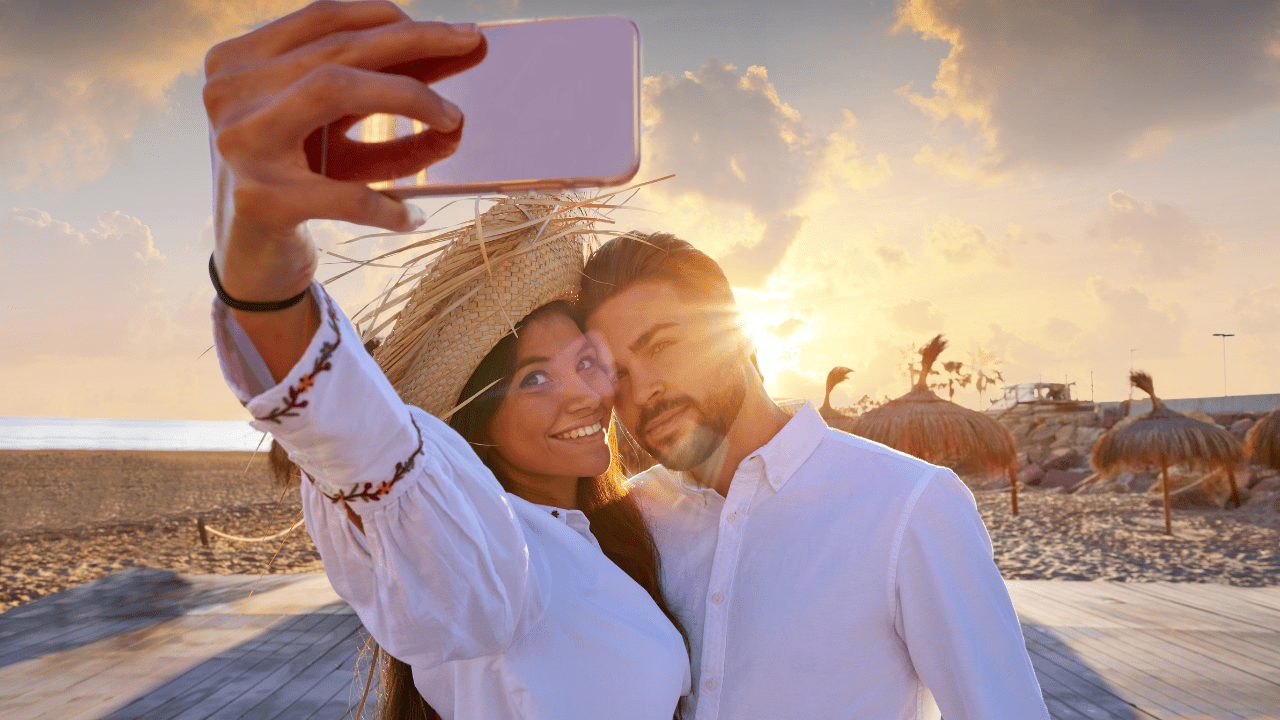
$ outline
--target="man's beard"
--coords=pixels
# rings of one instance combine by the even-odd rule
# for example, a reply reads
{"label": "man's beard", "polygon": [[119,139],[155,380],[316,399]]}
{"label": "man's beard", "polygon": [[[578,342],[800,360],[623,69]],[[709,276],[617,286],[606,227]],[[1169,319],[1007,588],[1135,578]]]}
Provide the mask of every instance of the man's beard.
{"label": "man's beard", "polygon": [[[738,373],[731,371],[729,375],[733,379],[720,388],[716,394],[709,396],[702,405],[688,396],[661,400],[643,410],[638,424],[640,431],[636,438],[642,448],[668,469],[676,471],[686,471],[705,463],[724,441],[744,402],[746,391],[746,382]],[[654,446],[643,430],[653,418],[668,410],[683,406],[691,409],[696,415],[696,424],[692,431],[671,439],[661,448]]]}

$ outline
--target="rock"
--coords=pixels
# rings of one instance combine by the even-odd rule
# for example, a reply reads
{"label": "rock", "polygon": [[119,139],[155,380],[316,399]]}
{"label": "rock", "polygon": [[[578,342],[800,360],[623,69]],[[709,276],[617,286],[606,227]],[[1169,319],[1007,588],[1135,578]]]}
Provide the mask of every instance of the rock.
{"label": "rock", "polygon": [[1053,439],[1057,432],[1058,428],[1056,425],[1046,423],[1040,425],[1032,431],[1028,437],[1028,443],[1034,443],[1048,442]]}
{"label": "rock", "polygon": [[1031,431],[1032,425],[1031,421],[1027,420],[1013,424],[1009,428],[1012,434],[1020,441],[1026,438]]}
{"label": "rock", "polygon": [[1090,473],[1085,472],[1055,469],[1050,469],[1045,471],[1044,475],[1039,482],[1039,486],[1046,489],[1053,488],[1071,488],[1090,476]]}
{"label": "rock", "polygon": [[1244,500],[1242,507],[1257,508],[1280,504],[1280,490],[1260,491],[1250,491],[1247,500]]}
{"label": "rock", "polygon": [[1232,434],[1242,441],[1244,440],[1249,429],[1252,428],[1256,421],[1251,418],[1241,418],[1230,425],[1229,429]]}
{"label": "rock", "polygon": [[1213,416],[1202,410],[1198,409],[1194,409],[1183,413],[1185,415],[1191,418],[1213,425],[1217,425],[1217,423]]}
{"label": "rock", "polygon": [[1075,442],[1077,446],[1084,447],[1091,450],[1096,441],[1106,430],[1100,427],[1083,427],[1078,429],[1075,438]]}
{"label": "rock", "polygon": [[[1231,489],[1226,470],[1220,470],[1207,474],[1201,474],[1197,477],[1178,467],[1180,471],[1177,475],[1171,467],[1170,472],[1171,493],[1170,504],[1172,508],[1201,508],[1222,509],[1231,501]],[[1182,479],[1189,477],[1196,477],[1195,481],[1173,490],[1175,477]],[[1151,486],[1148,493],[1163,493],[1158,481]],[[1152,504],[1164,503],[1161,497],[1151,499]]]}
{"label": "rock", "polygon": [[1030,463],[1040,463],[1048,454],[1047,448],[1043,445],[1034,444],[1029,446],[1026,451],[1026,456]]}
{"label": "rock", "polygon": [[1106,486],[1111,483],[1099,473],[1095,472],[1088,475],[1073,486],[1067,489],[1067,493],[1072,493],[1079,492],[1091,488],[1102,486]]}
{"label": "rock", "polygon": [[1074,448],[1066,448],[1052,453],[1050,457],[1039,463],[1046,471],[1051,470],[1067,470],[1081,464],[1084,459],[1078,451]]}
{"label": "rock", "polygon": [[1046,472],[1036,463],[1032,463],[1018,472],[1018,481],[1022,484],[1030,486],[1038,485]]}
{"label": "rock", "polygon": [[1076,433],[1076,428],[1072,425],[1065,425],[1060,427],[1054,436],[1055,443],[1060,442],[1070,442]]}
{"label": "rock", "polygon": [[1156,473],[1150,472],[1140,472],[1138,473],[1122,473],[1122,476],[1126,474],[1131,475],[1131,479],[1126,483],[1130,492],[1140,493],[1148,491],[1151,487],[1159,481],[1159,477]]}
{"label": "rock", "polygon": [[1253,493],[1261,493],[1276,492],[1280,491],[1280,477],[1272,476],[1274,477],[1267,477],[1253,483],[1249,488]]}
{"label": "rock", "polygon": [[[1168,469],[1169,487],[1171,493],[1198,483],[1209,474],[1201,470],[1192,470],[1182,466],[1173,466]],[[1156,470],[1155,481],[1148,489],[1149,492],[1162,492],[1160,485],[1160,474]]]}
{"label": "rock", "polygon": [[1255,487],[1263,481],[1272,478],[1280,477],[1280,470],[1261,466],[1251,466],[1249,469],[1250,476],[1247,482],[1242,480],[1242,484],[1250,488]]}

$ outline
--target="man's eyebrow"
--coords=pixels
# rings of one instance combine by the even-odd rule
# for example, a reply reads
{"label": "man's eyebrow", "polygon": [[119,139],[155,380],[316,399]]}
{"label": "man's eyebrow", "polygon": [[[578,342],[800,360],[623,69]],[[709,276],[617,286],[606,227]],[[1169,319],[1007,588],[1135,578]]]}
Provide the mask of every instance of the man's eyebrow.
{"label": "man's eyebrow", "polygon": [[644,348],[653,338],[657,333],[666,328],[678,326],[681,323],[673,322],[655,324],[650,328],[635,341],[630,345],[629,349],[633,352],[637,352]]}

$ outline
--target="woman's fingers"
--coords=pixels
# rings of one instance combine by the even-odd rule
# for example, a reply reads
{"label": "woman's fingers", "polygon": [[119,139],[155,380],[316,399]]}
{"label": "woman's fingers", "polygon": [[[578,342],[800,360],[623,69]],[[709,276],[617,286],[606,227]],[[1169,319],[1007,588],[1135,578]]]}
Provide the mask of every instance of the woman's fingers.
{"label": "woman's fingers", "polygon": [[462,124],[451,132],[445,133],[434,130],[426,130],[412,135],[381,143],[365,143],[352,140],[337,131],[350,127],[350,119],[345,119],[330,126],[327,136],[329,144],[327,151],[321,147],[326,134],[322,129],[314,132],[306,139],[305,148],[310,169],[333,179],[366,183],[410,176],[453,154],[460,143],[463,129]]}
{"label": "woman's fingers", "polygon": [[303,149],[304,141],[318,128],[348,116],[364,116],[381,112],[413,118],[440,132],[452,132],[462,123],[461,111],[422,84],[410,78],[340,66],[327,66],[317,69],[301,80],[240,117],[214,123],[215,145],[221,156],[234,167],[259,163],[264,159],[298,152]]}
{"label": "woman's fingers", "polygon": [[300,69],[295,73],[300,76],[313,67],[325,64],[337,64],[370,70],[381,70],[390,66],[424,59],[452,57],[469,53],[481,43],[483,36],[473,23],[450,24],[439,22],[420,22],[406,21],[393,23],[358,31],[337,32],[300,47],[277,59],[276,63],[293,65]]}
{"label": "woman's fingers", "polygon": [[427,219],[420,208],[371,189],[358,182],[343,182],[312,175],[314,179],[302,184],[303,195],[292,193],[282,199],[284,209],[303,219],[326,219],[382,228],[392,231],[406,232],[421,226]]}
{"label": "woman's fingers", "polygon": [[241,67],[273,59],[336,32],[355,31],[408,20],[407,14],[395,4],[386,0],[360,0],[353,2],[340,2],[333,0],[319,0],[293,13],[289,14],[245,35],[215,45],[206,56],[206,75],[210,76],[234,67]]}

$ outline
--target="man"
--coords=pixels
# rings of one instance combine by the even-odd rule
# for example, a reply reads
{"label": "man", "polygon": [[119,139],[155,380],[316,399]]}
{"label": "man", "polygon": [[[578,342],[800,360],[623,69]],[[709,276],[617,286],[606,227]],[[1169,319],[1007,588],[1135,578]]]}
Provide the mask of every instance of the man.
{"label": "man", "polygon": [[738,323],[730,284],[712,259],[670,234],[618,236],[601,247],[587,263],[581,297],[590,329],[603,335],[613,354],[618,378],[615,412],[640,445],[661,463],[634,480],[664,562],[664,590],[690,637],[695,689],[684,707],[698,720],[753,718],[937,718],[939,709],[948,720],[1048,718],[1008,593],[992,559],[990,542],[971,495],[951,471],[827,427],[811,404],[790,418],[772,402],[753,363],[751,348]]}

